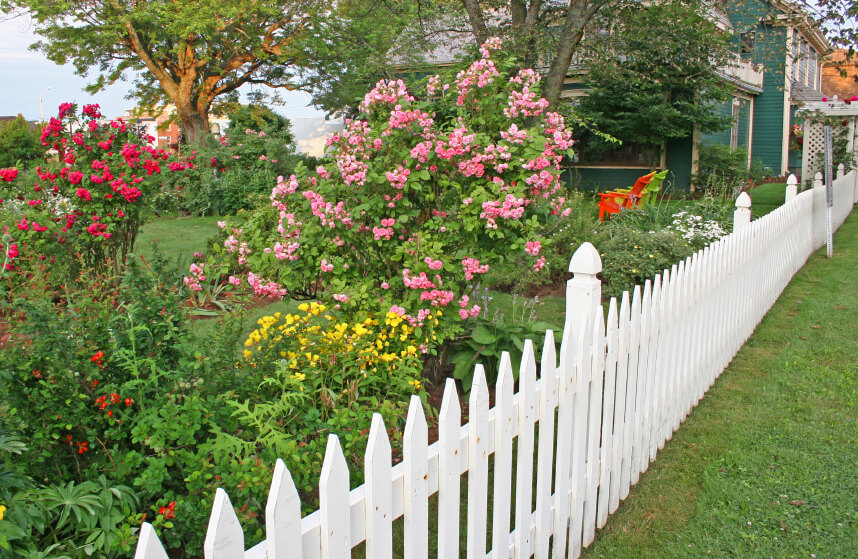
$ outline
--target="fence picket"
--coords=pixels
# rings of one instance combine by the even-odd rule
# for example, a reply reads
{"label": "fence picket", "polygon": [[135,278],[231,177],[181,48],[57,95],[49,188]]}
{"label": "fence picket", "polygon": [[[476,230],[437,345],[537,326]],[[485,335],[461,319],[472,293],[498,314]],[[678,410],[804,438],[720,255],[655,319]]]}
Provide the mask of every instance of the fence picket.
{"label": "fence picket", "polygon": [[600,441],[604,375],[606,360],[606,343],[604,314],[598,312],[592,329],[591,354],[591,378],[589,396],[587,433],[586,476],[586,489],[583,513],[583,525],[582,546],[586,547],[591,544],[595,536],[597,505],[597,495],[601,471],[599,445]]}
{"label": "fence picket", "polygon": [[365,457],[365,510],[367,542],[366,547],[366,556],[371,559],[391,559],[393,554],[392,525],[392,454],[391,447],[383,419],[380,414],[374,413],[372,419]]}
{"label": "fence picket", "polygon": [[302,547],[294,544],[301,541],[301,516],[300,499],[291,474],[282,460],[278,458],[275,463],[274,472],[265,511],[266,539],[266,552],[268,559],[302,559]]}
{"label": "fence picket", "polygon": [[622,295],[618,319],[617,370],[617,375],[615,396],[614,427],[614,455],[612,469],[612,476],[609,511],[612,515],[617,509],[621,498],[622,472],[624,459],[623,455],[625,427],[625,410],[628,373],[628,354],[630,319],[630,305],[629,294],[626,290]]}
{"label": "fence picket", "polygon": [[468,474],[467,544],[467,559],[485,559],[486,554],[488,476],[489,434],[489,405],[488,388],[483,366],[478,364],[475,368],[469,401]]}
{"label": "fence picket", "polygon": [[609,304],[606,339],[607,349],[604,382],[604,394],[601,445],[600,464],[600,483],[597,508],[597,527],[602,528],[608,519],[611,488],[612,484],[616,483],[615,475],[616,451],[614,439],[614,411],[617,376],[618,315],[616,298],[611,298]]}
{"label": "fence picket", "polygon": [[570,513],[569,556],[574,559],[580,556],[582,539],[584,502],[586,497],[586,490],[587,427],[590,387],[591,383],[592,343],[592,326],[585,316],[578,331],[578,339],[575,363],[575,399],[574,422],[572,446],[572,467],[571,471],[572,505]]}
{"label": "fence picket", "polygon": [[545,337],[540,367],[539,416],[537,478],[537,496],[535,522],[534,555],[535,559],[549,559],[549,542],[552,532],[549,522],[551,517],[552,474],[554,455],[555,411],[558,400],[558,387],[556,353],[553,331],[548,330]]}
{"label": "fence picket", "polygon": [[244,534],[238,518],[225,491],[221,488],[217,488],[204,542],[204,558],[209,559],[228,559],[236,557],[243,557],[244,551]]}
{"label": "fence picket", "polygon": [[460,462],[460,446],[461,412],[455,381],[447,378],[439,416],[439,489],[438,512],[438,559],[459,556],[459,524],[461,467]]}
{"label": "fence picket", "polygon": [[403,461],[405,465],[404,506],[404,559],[425,559],[428,555],[428,476],[428,430],[421,399],[414,394],[411,398],[403,438]]}
{"label": "fence picket", "polygon": [[156,533],[153,526],[149,522],[144,522],[141,526],[138,544],[135,552],[134,559],[170,559]]}
{"label": "fence picket", "polygon": [[492,525],[493,529],[492,546],[493,552],[492,556],[496,559],[508,559],[512,484],[513,437],[514,429],[513,387],[514,381],[509,352],[502,352],[495,394],[494,480]]}
{"label": "fence picket", "polygon": [[537,416],[536,383],[536,366],[532,340],[527,339],[524,343],[518,378],[518,410],[516,474],[515,548],[514,559],[528,559],[531,555],[532,541],[531,532],[534,444],[534,429]]}
{"label": "fence picket", "polygon": [[350,552],[350,520],[349,507],[344,505],[349,502],[349,471],[337,436],[332,434],[328,438],[319,484],[320,500],[321,550],[321,559],[336,559],[348,556]]}

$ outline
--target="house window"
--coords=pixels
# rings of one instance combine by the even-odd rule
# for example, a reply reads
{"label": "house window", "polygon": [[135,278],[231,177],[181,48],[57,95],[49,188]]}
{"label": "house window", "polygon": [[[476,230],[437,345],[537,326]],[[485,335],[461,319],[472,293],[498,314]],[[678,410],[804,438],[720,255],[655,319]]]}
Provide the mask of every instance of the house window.
{"label": "house window", "polygon": [[812,88],[816,89],[817,54],[816,51],[811,47],[808,68],[808,78],[807,85]]}
{"label": "house window", "polygon": [[748,31],[740,34],[740,54],[745,55],[754,54],[755,50],[755,31]]}
{"label": "house window", "polygon": [[734,149],[738,147],[739,133],[739,123],[741,111],[741,101],[738,99],[734,99],[732,105],[732,122],[730,142],[730,146]]}
{"label": "house window", "polygon": [[584,156],[583,166],[612,167],[633,167],[648,168],[659,154],[659,150],[658,146],[628,142],[616,149],[597,154],[589,154]]}
{"label": "house window", "polygon": [[798,74],[797,81],[802,84],[807,84],[808,56],[808,44],[803,40],[800,45],[799,54],[799,70]]}

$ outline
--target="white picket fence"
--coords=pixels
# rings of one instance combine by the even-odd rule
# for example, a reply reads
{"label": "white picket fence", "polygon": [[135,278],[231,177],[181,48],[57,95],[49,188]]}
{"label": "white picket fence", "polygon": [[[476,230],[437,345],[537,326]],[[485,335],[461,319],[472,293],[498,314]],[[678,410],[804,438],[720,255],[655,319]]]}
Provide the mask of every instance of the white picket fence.
{"label": "white picket fence", "polygon": [[[751,221],[747,194],[738,199],[734,232],[609,304],[607,319],[600,306],[600,255],[589,242],[580,247],[569,264],[574,276],[567,284],[567,312],[558,365],[552,334],[546,337],[538,370],[531,342],[526,343],[515,393],[510,355],[503,355],[495,391],[495,407],[489,408],[489,390],[483,369],[478,364],[469,401],[469,423],[463,426],[455,383],[448,379],[439,418],[439,440],[428,446],[427,424],[419,398],[412,396],[403,439],[403,462],[391,467],[391,448],[381,416],[374,414],[365,459],[365,484],[350,491],[348,467],[336,435],[330,435],[319,484],[320,509],[301,519],[299,496],[285,463],[278,459],[265,512],[267,539],[246,552],[241,526],[227,494],[218,488],[203,548],[206,559],[338,559],[351,557],[351,549],[365,540],[367,558],[393,558],[393,521],[404,515],[404,540],[396,555],[412,559],[429,557],[430,539],[437,540],[437,557],[444,559],[460,557],[460,538],[465,537],[467,559],[575,557],[593,541],[596,528],[601,528],[677,428],[738,351],[798,269],[826,239],[825,191],[821,186],[795,195],[795,178],[791,177],[784,206],[759,220]],[[834,228],[843,223],[858,198],[858,172],[842,173],[834,183]],[[166,554],[151,524],[142,524],[136,559],[166,559]],[[437,533],[429,533],[429,497],[437,492]],[[467,499],[466,527],[459,526],[463,497]],[[460,479],[467,472],[467,495],[461,495]],[[492,529],[490,547],[486,544],[489,521]],[[493,479],[489,474],[489,458],[493,454]]]}

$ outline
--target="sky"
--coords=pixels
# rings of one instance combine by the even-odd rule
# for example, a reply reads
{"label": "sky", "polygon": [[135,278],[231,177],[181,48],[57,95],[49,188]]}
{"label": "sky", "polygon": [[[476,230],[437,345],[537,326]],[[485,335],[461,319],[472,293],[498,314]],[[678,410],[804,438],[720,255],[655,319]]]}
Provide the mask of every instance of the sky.
{"label": "sky", "polygon": [[[27,16],[0,22],[0,116],[14,116],[20,113],[28,120],[41,120],[40,97],[43,102],[45,118],[55,114],[60,103],[68,101],[81,104],[98,103],[104,115],[108,117],[121,116],[125,110],[133,108],[136,102],[125,98],[130,88],[130,83],[120,81],[94,95],[85,92],[84,88],[91,80],[75,75],[73,65],[60,66],[50,61],[41,53],[28,50],[28,46],[39,39],[33,31],[33,26]],[[310,96],[300,92],[280,92],[287,105],[274,107],[275,111],[289,118],[302,118],[323,117],[325,113],[309,106]]]}

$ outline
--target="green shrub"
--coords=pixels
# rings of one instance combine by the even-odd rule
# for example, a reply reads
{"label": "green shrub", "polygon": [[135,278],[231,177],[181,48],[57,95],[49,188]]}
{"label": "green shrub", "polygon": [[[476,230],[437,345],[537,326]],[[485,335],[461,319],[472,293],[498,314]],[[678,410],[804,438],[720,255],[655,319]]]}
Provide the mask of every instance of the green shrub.
{"label": "green shrub", "polygon": [[735,198],[749,183],[761,180],[771,175],[772,169],[764,166],[759,159],[753,159],[749,170],[748,165],[748,150],[743,148],[732,148],[724,144],[704,143],[700,145],[699,171],[692,179],[693,183],[697,185],[711,195]]}
{"label": "green shrub", "polygon": [[601,255],[603,268],[601,273],[603,297],[620,297],[623,291],[631,291],[635,285],[643,285],[645,281],[689,256],[694,252],[693,247],[670,231],[645,231],[630,227],[610,227],[603,230],[594,242]]}

